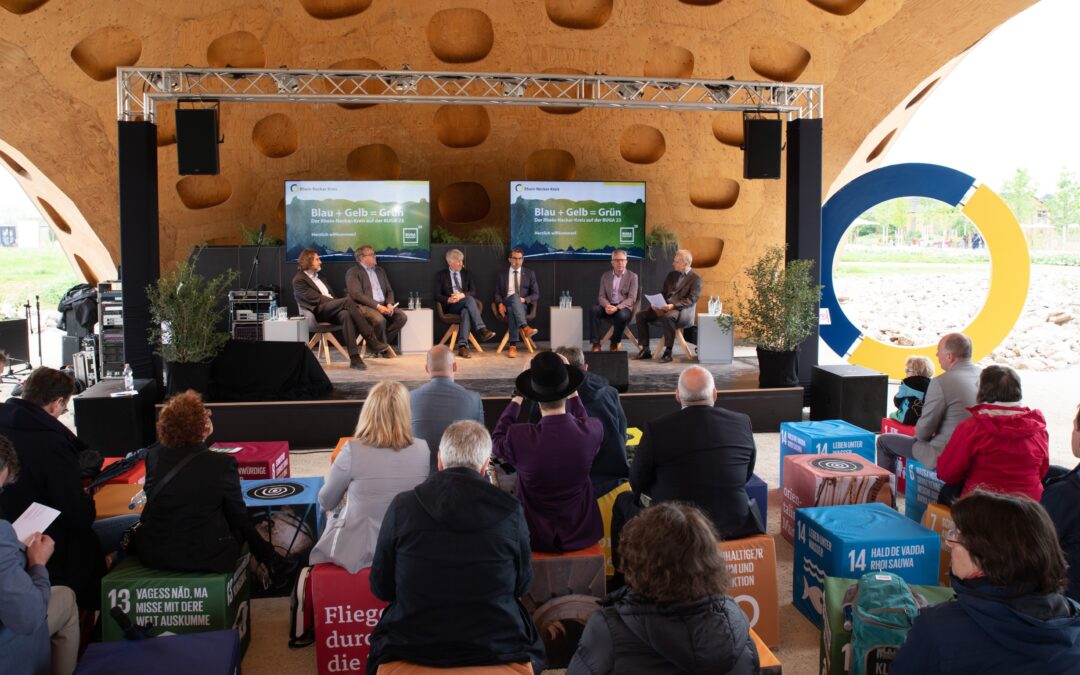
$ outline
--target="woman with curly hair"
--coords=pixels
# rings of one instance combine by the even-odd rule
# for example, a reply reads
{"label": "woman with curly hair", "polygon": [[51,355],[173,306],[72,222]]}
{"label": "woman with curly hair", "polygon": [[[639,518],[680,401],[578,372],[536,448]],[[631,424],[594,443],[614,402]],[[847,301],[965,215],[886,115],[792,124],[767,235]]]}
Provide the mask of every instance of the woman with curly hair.
{"label": "woman with curly hair", "polygon": [[627,586],[607,597],[602,608],[590,618],[566,675],[602,675],[612,673],[705,675],[719,673],[731,675],[757,674],[760,662],[749,632],[749,622],[735,601],[724,593],[729,580],[711,520],[695,507],[675,502],[665,502],[649,507],[625,525],[619,547],[621,564]]}
{"label": "woman with curly hair", "polygon": [[232,456],[209,451],[205,442],[213,430],[211,415],[198,393],[189,390],[171,398],[161,411],[157,424],[159,443],[147,454],[145,490],[147,498],[137,539],[137,553],[142,563],[150,567],[180,571],[225,573],[235,570],[243,544],[247,543],[257,560],[268,565],[279,565],[280,561],[272,546],[259,535],[249,520],[247,508],[242,497],[236,460]]}
{"label": "woman with curly hair", "polygon": [[951,550],[951,583],[957,595],[953,600],[922,610],[891,666],[891,675],[950,675],[996,673],[1015,675],[1048,675],[1076,673],[1080,665],[1080,605],[1062,594],[1067,581],[1066,562],[1050,517],[1038,503],[1025,496],[1000,494],[978,490],[956,502],[952,508],[953,529],[945,533],[945,543]]}

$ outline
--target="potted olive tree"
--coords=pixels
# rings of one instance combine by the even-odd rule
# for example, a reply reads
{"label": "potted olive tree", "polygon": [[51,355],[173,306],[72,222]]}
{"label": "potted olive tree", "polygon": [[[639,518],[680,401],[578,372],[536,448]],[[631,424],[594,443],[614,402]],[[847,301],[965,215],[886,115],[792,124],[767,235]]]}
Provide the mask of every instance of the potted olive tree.
{"label": "potted olive tree", "polygon": [[194,271],[199,252],[195,252],[191,260],[178,263],[175,268],[147,287],[151,316],[150,340],[155,346],[155,352],[165,361],[166,391],[167,397],[191,388],[205,394],[208,390],[212,361],[229,339],[229,335],[220,329],[226,310],[225,298],[228,288],[238,276],[235,269],[208,280]]}
{"label": "potted olive tree", "polygon": [[749,284],[745,298],[736,286],[737,309],[734,316],[718,316],[718,324],[730,330],[736,322],[741,333],[756,346],[759,366],[759,386],[763,388],[798,386],[798,350],[800,343],[812,335],[817,324],[821,287],[811,281],[813,261],[799,259],[784,263],[785,248],[781,246],[772,246],[745,271]]}

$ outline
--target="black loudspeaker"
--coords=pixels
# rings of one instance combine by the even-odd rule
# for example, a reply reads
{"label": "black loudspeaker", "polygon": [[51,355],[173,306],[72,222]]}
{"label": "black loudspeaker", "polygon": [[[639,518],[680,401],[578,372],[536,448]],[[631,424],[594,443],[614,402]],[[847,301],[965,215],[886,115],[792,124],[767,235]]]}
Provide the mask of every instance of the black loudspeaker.
{"label": "black loudspeaker", "polygon": [[628,352],[622,351],[620,352],[585,352],[584,356],[588,371],[605,377],[608,381],[618,392],[623,393],[628,392],[629,386]]}
{"label": "black loudspeaker", "polygon": [[744,118],[744,179],[777,179],[781,177],[781,159],[783,122],[779,119],[766,119]]}
{"label": "black loudspeaker", "polygon": [[218,108],[192,109],[176,108],[175,115],[178,162],[178,174],[183,175],[216,175],[220,172],[218,149]]}
{"label": "black loudspeaker", "polygon": [[881,421],[886,415],[888,380],[887,376],[876,371],[853,365],[814,366],[811,378],[811,404],[810,419],[814,421],[827,420],[842,420],[876,433],[880,430]]}

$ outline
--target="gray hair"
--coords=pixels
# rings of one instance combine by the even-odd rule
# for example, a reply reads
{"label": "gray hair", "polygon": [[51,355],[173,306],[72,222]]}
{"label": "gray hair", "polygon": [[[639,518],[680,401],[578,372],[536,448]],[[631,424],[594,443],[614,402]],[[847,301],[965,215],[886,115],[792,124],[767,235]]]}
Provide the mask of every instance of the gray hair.
{"label": "gray hair", "polygon": [[580,369],[585,365],[585,358],[582,350],[579,346],[559,346],[553,352],[564,357],[570,365],[574,366]]}
{"label": "gray hair", "polygon": [[467,420],[452,423],[444,432],[439,445],[439,454],[444,469],[459,467],[478,469],[483,466],[490,456],[492,447],[492,440],[486,428],[478,422]]}
{"label": "gray hair", "polygon": [[455,248],[447,251],[445,255],[446,262],[457,260],[463,260],[465,256],[461,250]]}
{"label": "gray hair", "polygon": [[626,249],[619,248],[612,251],[612,258],[614,258],[614,256],[618,254],[622,254],[627,257],[628,257],[628,253]]}
{"label": "gray hair", "polygon": [[692,265],[693,257],[692,253],[687,249],[680,249],[676,251],[675,256],[683,258],[688,265]]}
{"label": "gray hair", "polygon": [[961,333],[951,333],[943,336],[943,346],[944,350],[960,360],[970,360],[972,357],[972,344],[970,339],[965,335]]}
{"label": "gray hair", "polygon": [[437,373],[444,373],[451,372],[454,364],[454,352],[445,345],[436,345],[427,352],[426,361],[428,372],[433,375]]}
{"label": "gray hair", "polygon": [[701,366],[690,366],[680,374],[678,385],[679,400],[684,405],[693,403],[706,402],[712,402],[715,391],[715,385],[712,373]]}

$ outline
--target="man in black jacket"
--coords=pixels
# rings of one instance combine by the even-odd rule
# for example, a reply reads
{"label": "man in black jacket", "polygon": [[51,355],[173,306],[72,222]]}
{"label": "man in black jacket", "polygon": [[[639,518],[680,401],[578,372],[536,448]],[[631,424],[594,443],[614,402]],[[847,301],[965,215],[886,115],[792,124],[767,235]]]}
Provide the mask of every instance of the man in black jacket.
{"label": "man in black jacket", "polygon": [[346,274],[346,283],[348,295],[357,305],[364,316],[373,327],[380,340],[389,344],[396,342],[400,331],[407,321],[406,313],[396,307],[394,291],[383,268],[377,264],[377,258],[373,247],[365,245],[355,251],[357,266],[350,268]]}
{"label": "man in black jacket", "polygon": [[495,333],[487,328],[482,317],[482,310],[476,299],[476,292],[473,280],[469,271],[464,269],[464,253],[457,249],[451,249],[446,254],[447,268],[436,272],[434,288],[435,301],[441,303],[446,312],[460,315],[460,325],[457,344],[450,347],[456,348],[458,357],[463,358],[471,358],[467,346],[469,332],[474,330],[481,341],[490,341],[495,337]]}
{"label": "man in black jacket", "polygon": [[[599,498],[614,489],[629,476],[629,467],[626,454],[626,439],[627,419],[617,391],[603,376],[589,372],[582,350],[576,346],[560,346],[554,351],[565,358],[569,364],[585,372],[585,378],[577,391],[589,417],[600,420],[603,425],[604,435],[599,451],[594,459],[590,473],[595,495]],[[539,422],[541,417],[538,405],[530,402],[530,422]]]}
{"label": "man in black jacket", "polygon": [[703,279],[691,269],[692,255],[689,250],[681,249],[675,252],[673,260],[673,270],[666,277],[661,290],[661,294],[666,304],[660,305],[651,305],[639,311],[636,316],[640,351],[635,358],[640,360],[653,358],[650,348],[649,325],[654,322],[660,322],[665,342],[665,349],[660,358],[661,363],[671,362],[676,329],[691,326],[695,319],[696,306],[702,291]]}
{"label": "man in black jacket", "polygon": [[365,369],[366,365],[359,355],[358,336],[362,336],[373,353],[389,356],[392,355],[389,345],[379,339],[369,322],[364,317],[356,303],[350,298],[335,298],[332,290],[327,282],[318,276],[321,269],[321,261],[317,252],[311,249],[305,249],[298,257],[298,270],[293,279],[293,289],[298,307],[312,312],[317,321],[339,323],[342,327],[345,346],[350,357],[350,368]]}
{"label": "man in black jacket", "polygon": [[371,651],[366,673],[374,675],[382,663],[401,661],[439,668],[531,663],[539,674],[544,650],[530,615],[518,599],[529,591],[532,581],[530,539],[522,508],[515,498],[490,484],[485,477],[492,445],[488,432],[476,421],[460,421],[447,428],[439,445],[439,471],[412,490],[396,495],[382,522],[369,578],[374,595],[389,603],[371,637]]}
{"label": "man in black jacket", "polygon": [[95,503],[82,487],[79,455],[86,447],[58,418],[66,412],[75,386],[71,376],[55,369],[41,367],[34,370],[24,384],[22,398],[10,398],[0,406],[0,435],[6,436],[15,447],[20,467],[18,480],[0,493],[0,509],[13,522],[33,503],[37,502],[59,510],[61,515],[45,531],[55,542],[55,553],[49,560],[47,567],[53,584],[69,586],[76,592],[78,605],[85,609],[97,609],[100,604],[100,581],[105,572],[104,556],[99,538],[95,533]]}

